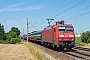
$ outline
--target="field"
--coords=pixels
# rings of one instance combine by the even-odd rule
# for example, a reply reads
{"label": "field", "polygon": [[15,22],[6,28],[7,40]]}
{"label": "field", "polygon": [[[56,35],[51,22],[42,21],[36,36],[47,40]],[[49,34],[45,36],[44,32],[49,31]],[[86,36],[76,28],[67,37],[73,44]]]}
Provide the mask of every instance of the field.
{"label": "field", "polygon": [[34,43],[28,43],[30,42],[23,41],[22,44],[0,44],[0,60],[48,60],[38,47],[33,44]]}
{"label": "field", "polygon": [[0,44],[0,60],[38,60],[33,56],[32,55],[27,47],[23,44]]}
{"label": "field", "polygon": [[77,44],[78,43],[82,43],[81,38],[82,37],[75,37],[75,43]]}
{"label": "field", "polygon": [[76,46],[80,46],[86,48],[90,48],[90,43],[86,44],[88,43],[84,43],[81,41],[81,37],[75,37],[75,44]]}
{"label": "field", "polygon": [[87,44],[81,41],[81,37],[75,37],[75,46],[85,46]]}

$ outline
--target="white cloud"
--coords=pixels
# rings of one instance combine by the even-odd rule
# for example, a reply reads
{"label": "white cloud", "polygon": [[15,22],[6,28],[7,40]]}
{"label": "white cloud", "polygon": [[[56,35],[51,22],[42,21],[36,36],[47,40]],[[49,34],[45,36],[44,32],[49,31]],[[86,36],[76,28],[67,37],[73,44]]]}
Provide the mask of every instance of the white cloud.
{"label": "white cloud", "polygon": [[25,3],[18,3],[4,8],[2,9],[0,9],[0,12],[9,11],[22,11],[20,10],[24,11],[37,10],[42,8],[46,6],[42,6],[36,5],[38,6],[30,6],[23,8],[18,8],[19,5],[23,5]]}
{"label": "white cloud", "polygon": [[38,6],[30,6],[24,9],[26,11],[34,10],[38,10],[46,6],[40,6],[36,5]]}
{"label": "white cloud", "polygon": [[3,8],[4,9],[0,9],[0,12],[7,11],[11,11],[13,8],[14,7],[24,4],[25,3],[18,3],[13,5]]}
{"label": "white cloud", "polygon": [[13,8],[8,11],[29,11],[34,10],[38,10],[44,7],[45,6],[28,6],[30,7],[22,8]]}
{"label": "white cloud", "polygon": [[5,8],[10,8],[18,6],[23,4],[25,3],[19,3],[12,5]]}

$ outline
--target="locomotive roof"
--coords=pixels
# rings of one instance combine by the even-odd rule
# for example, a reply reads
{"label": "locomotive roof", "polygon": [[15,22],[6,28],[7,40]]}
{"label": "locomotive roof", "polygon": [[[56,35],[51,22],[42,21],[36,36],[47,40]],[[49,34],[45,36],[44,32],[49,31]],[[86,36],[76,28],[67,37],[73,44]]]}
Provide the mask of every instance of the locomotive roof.
{"label": "locomotive roof", "polygon": [[54,26],[55,28],[55,25],[61,26],[72,26],[72,24],[57,24],[48,26],[45,28],[44,29],[44,30],[48,30],[53,28]]}
{"label": "locomotive roof", "polygon": [[60,26],[72,26],[72,24],[67,24],[61,25],[63,24],[57,24]]}
{"label": "locomotive roof", "polygon": [[62,21],[58,21],[57,20],[56,25],[63,26],[72,26],[72,24],[65,24],[64,20],[60,20]]}
{"label": "locomotive roof", "polygon": [[50,29],[55,25],[49,25],[51,26],[47,26],[46,28],[43,29],[46,30]]}

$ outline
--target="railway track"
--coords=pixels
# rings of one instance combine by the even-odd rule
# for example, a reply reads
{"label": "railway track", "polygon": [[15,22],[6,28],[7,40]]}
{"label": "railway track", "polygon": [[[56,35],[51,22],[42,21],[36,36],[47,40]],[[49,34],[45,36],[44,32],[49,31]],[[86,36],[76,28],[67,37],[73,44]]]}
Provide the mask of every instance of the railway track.
{"label": "railway track", "polygon": [[86,48],[78,47],[74,47],[71,51],[67,52],[63,52],[71,56],[76,57],[76,60],[80,60],[78,59],[85,60],[90,60],[90,48]]}
{"label": "railway track", "polygon": [[74,47],[71,51],[67,52],[62,52],[64,53],[71,56],[75,57],[75,60],[90,60],[90,48],[86,48],[78,47]]}
{"label": "railway track", "polygon": [[90,60],[90,48],[86,48],[78,47],[74,47],[71,52],[65,52],[66,54],[76,57],[77,60],[79,59],[84,60]]}
{"label": "railway track", "polygon": [[75,47],[70,51],[63,51],[61,50],[57,51],[53,49],[50,47],[48,47],[48,48],[41,45],[36,44],[34,43],[35,46],[39,46],[37,47],[42,50],[44,52],[55,58],[57,60],[90,60],[90,49],[87,48]]}
{"label": "railway track", "polygon": [[75,50],[74,50],[70,52],[62,52],[64,53],[71,56],[75,57],[76,60],[90,60],[90,51],[89,53],[87,52]]}
{"label": "railway track", "polygon": [[89,51],[90,53],[90,48],[87,48],[77,47],[72,48],[75,49],[86,51]]}

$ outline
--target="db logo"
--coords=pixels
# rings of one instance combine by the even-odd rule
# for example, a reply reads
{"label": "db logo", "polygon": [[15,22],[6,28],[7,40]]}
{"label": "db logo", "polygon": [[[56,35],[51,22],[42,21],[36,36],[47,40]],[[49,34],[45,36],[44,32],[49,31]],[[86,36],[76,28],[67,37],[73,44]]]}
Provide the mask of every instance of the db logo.
{"label": "db logo", "polygon": [[68,35],[65,35],[65,37],[68,37]]}

